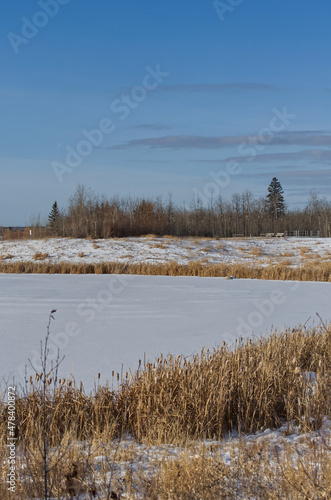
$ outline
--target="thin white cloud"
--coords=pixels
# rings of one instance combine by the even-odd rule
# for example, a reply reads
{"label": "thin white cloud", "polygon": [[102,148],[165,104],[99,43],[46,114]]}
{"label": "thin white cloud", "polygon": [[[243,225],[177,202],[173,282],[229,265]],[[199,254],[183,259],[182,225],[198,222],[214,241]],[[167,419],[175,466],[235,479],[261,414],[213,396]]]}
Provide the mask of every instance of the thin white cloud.
{"label": "thin white cloud", "polygon": [[126,149],[138,147],[148,147],[154,149],[221,149],[234,146],[262,144],[267,146],[271,144],[274,146],[280,145],[285,146],[299,145],[304,146],[331,146],[331,134],[321,131],[286,131],[274,135],[268,145],[264,143],[264,137],[260,137],[259,134],[230,136],[209,136],[187,135],[170,135],[159,137],[149,137],[141,139],[134,139],[122,144],[109,147],[108,149]]}
{"label": "thin white cloud", "polygon": [[186,84],[160,85],[156,90],[156,92],[173,92],[171,91],[179,92],[208,92],[231,91],[274,91],[279,89],[274,85],[263,83],[239,82],[229,82],[227,83],[210,83]]}
{"label": "thin white cloud", "polygon": [[229,157],[223,160],[218,161],[223,162],[235,161],[241,163],[246,163],[248,159],[252,162],[257,163],[273,162],[296,161],[307,161],[310,163],[331,163],[331,150],[319,149],[309,149],[296,152],[274,153],[269,153],[257,155],[253,158],[254,157],[241,156]]}
{"label": "thin white cloud", "polygon": [[148,124],[144,124],[134,125],[129,127],[130,129],[134,129],[153,130],[170,130],[172,127],[168,125],[161,124],[157,124],[149,123],[151,124],[146,123]]}

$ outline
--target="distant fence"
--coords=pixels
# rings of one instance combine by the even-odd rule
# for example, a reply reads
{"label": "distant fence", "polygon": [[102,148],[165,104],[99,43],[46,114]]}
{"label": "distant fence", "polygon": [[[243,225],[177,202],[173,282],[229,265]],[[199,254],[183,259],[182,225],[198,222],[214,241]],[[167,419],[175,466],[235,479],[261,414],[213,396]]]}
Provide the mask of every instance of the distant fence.
{"label": "distant fence", "polygon": [[[48,228],[46,226],[30,227],[6,227],[0,226],[0,240],[21,239],[23,238],[46,237]],[[282,233],[261,233],[259,237],[320,237],[320,230],[289,230]],[[245,235],[240,233],[241,234],[232,234],[232,237],[242,238]]]}
{"label": "distant fence", "polygon": [[49,228],[46,226],[41,226],[10,226],[4,227],[6,226],[0,226],[0,241],[11,240],[23,239],[38,238],[43,238],[49,235]]}
{"label": "distant fence", "polygon": [[0,240],[6,240],[27,239],[33,237],[38,237],[45,236],[46,228],[42,227],[35,227],[13,226],[4,227],[6,226],[0,226]]}
{"label": "distant fence", "polygon": [[285,237],[320,237],[320,231],[318,230],[292,230],[290,231],[285,231],[284,234]]}
{"label": "distant fence", "polygon": [[20,239],[25,236],[28,230],[29,229],[25,227],[11,226],[8,227],[0,226],[0,240],[9,239]]}

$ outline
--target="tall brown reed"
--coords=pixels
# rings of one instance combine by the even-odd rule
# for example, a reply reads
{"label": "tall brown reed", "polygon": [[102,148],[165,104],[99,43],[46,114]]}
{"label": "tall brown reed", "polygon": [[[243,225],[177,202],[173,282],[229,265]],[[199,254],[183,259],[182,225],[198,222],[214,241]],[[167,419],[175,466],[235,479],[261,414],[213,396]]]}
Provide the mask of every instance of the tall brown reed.
{"label": "tall brown reed", "polygon": [[159,264],[137,263],[104,262],[98,263],[69,263],[63,262],[59,263],[37,262],[23,262],[11,263],[0,260],[0,273],[19,273],[68,274],[123,274],[146,275],[189,276],[214,277],[225,277],[229,275],[239,278],[273,280],[318,281],[331,282],[331,261],[305,263],[297,267],[284,264],[274,264],[265,266],[241,264],[211,264],[195,261],[185,265],[172,262]]}
{"label": "tall brown reed", "polygon": [[[201,353],[189,358],[160,356],[153,364],[148,363],[120,382],[118,387],[113,390],[105,386],[98,386],[94,394],[88,395],[72,381],[61,381],[54,395],[52,406],[53,412],[49,435],[51,445],[55,445],[64,434],[68,433],[75,439],[83,440],[91,437],[102,436],[111,439],[125,432],[131,433],[138,441],[161,442],[182,442],[188,439],[219,438],[235,428],[245,432],[252,432],[264,427],[277,427],[284,421],[297,421],[306,429],[318,428],[323,416],[331,413],[330,389],[331,351],[331,328],[321,326],[308,330],[302,328],[282,333],[273,332],[269,337],[253,341],[240,341],[233,349],[226,344],[211,351],[203,349]],[[41,383],[38,377],[29,381],[30,387],[28,394],[17,400],[17,411],[25,438],[35,440],[42,427],[41,401],[43,397]],[[6,435],[6,412],[3,408],[0,424],[0,437]],[[306,372],[316,372],[316,383],[312,386],[305,376]]]}

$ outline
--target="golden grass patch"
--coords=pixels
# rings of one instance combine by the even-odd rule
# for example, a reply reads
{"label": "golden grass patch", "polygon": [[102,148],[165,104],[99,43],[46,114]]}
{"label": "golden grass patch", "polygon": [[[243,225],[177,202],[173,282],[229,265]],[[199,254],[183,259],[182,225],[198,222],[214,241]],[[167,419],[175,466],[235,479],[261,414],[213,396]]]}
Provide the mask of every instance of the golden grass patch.
{"label": "golden grass patch", "polygon": [[278,256],[283,257],[295,257],[295,254],[294,253],[290,251],[286,251],[286,252],[279,253],[281,254]]}
{"label": "golden grass patch", "polygon": [[168,245],[163,243],[157,243],[153,245],[149,248],[162,249],[167,249],[168,247]]}
{"label": "golden grass patch", "polygon": [[214,246],[209,245],[204,247],[201,250],[205,252],[214,252]]}
{"label": "golden grass patch", "polygon": [[1,255],[0,258],[0,260],[9,260],[15,257],[14,256],[13,254],[4,254],[6,255]]}
{"label": "golden grass patch", "polygon": [[311,253],[311,249],[308,247],[300,247],[300,255],[302,256],[306,254],[310,254]]}
{"label": "golden grass patch", "polygon": [[196,244],[198,244],[202,242],[211,241],[215,240],[215,238],[209,237],[202,237],[188,236],[186,237],[182,237],[179,239],[185,240],[189,240]]}
{"label": "golden grass patch", "polygon": [[283,259],[282,261],[282,265],[285,266],[293,266],[293,261],[289,259]]}
{"label": "golden grass patch", "polygon": [[49,257],[49,254],[47,253],[36,252],[33,257],[34,260],[44,260]]}
{"label": "golden grass patch", "polygon": [[258,257],[262,255],[263,253],[262,249],[259,247],[254,247],[250,252],[252,255]]}
{"label": "golden grass patch", "polygon": [[161,236],[165,239],[174,240],[174,241],[178,241],[180,238],[176,236],[166,235]]}

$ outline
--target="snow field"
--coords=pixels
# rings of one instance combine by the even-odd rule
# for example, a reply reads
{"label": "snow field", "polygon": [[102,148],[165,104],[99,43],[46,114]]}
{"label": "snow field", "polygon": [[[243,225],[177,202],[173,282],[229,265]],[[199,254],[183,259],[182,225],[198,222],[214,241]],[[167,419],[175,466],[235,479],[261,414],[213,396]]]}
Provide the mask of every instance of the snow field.
{"label": "snow field", "polygon": [[277,262],[295,266],[308,261],[331,261],[331,238],[264,238],[222,239],[218,240],[202,238],[142,237],[138,238],[110,239],[97,240],[58,238],[11,241],[0,241],[0,260],[10,263],[42,260],[49,263],[91,263],[110,262],[159,264],[173,262],[184,264],[195,261],[212,264],[226,263],[228,264],[241,263],[266,265]]}

